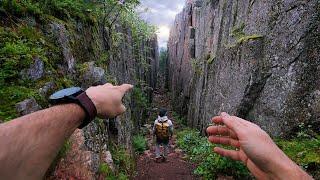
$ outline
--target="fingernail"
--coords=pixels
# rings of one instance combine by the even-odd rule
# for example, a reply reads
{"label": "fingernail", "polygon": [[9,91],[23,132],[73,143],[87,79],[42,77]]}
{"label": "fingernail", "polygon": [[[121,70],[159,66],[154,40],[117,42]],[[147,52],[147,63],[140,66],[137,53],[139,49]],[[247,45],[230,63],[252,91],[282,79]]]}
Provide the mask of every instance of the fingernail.
{"label": "fingernail", "polygon": [[213,147],[213,152],[217,153],[216,148],[217,147]]}
{"label": "fingernail", "polygon": [[225,112],[223,112],[222,111],[221,116],[225,117],[230,115],[229,114]]}

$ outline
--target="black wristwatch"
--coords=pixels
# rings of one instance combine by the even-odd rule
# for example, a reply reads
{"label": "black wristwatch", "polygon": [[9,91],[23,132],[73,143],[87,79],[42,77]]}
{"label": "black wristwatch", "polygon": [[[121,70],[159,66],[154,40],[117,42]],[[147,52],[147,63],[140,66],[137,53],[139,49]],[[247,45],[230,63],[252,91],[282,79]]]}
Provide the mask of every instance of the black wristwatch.
{"label": "black wristwatch", "polygon": [[83,122],[79,127],[81,129],[86,126],[94,119],[97,114],[97,111],[95,106],[91,99],[88,97],[85,91],[78,87],[72,87],[70,88],[64,89],[56,92],[49,97],[49,103],[53,105],[71,103],[75,103],[82,107],[86,114],[86,117]]}

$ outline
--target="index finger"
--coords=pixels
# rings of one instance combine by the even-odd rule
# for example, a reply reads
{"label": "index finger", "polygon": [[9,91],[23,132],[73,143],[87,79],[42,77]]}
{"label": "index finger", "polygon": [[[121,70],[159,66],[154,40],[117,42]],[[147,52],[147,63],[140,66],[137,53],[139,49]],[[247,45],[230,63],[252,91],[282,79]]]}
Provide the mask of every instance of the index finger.
{"label": "index finger", "polygon": [[212,120],[214,123],[218,123],[226,125],[226,126],[237,134],[240,131],[246,127],[240,122],[236,119],[235,119],[231,116],[226,113],[221,113],[221,115],[219,116],[213,117]]}
{"label": "index finger", "polygon": [[119,90],[124,94],[133,88],[133,85],[129,84],[123,84],[119,86],[118,85]]}

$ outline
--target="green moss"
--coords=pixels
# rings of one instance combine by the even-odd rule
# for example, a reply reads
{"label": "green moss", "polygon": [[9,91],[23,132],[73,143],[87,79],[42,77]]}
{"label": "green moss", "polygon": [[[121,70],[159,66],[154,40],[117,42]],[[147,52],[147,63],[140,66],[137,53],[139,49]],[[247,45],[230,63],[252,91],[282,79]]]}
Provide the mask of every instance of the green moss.
{"label": "green moss", "polygon": [[237,40],[237,44],[241,44],[247,42],[251,40],[255,40],[263,38],[263,36],[262,35],[258,35],[254,34],[255,35],[244,36]]}
{"label": "green moss", "polygon": [[245,26],[245,23],[241,22],[243,23],[239,24],[241,25],[232,29],[231,36],[232,36],[238,39],[244,36],[245,36],[244,30]]}
{"label": "green moss", "polygon": [[47,53],[50,52],[45,39],[41,32],[39,32],[36,28],[24,25],[19,25],[14,27],[0,28],[0,41],[5,43],[0,43],[0,84],[4,85],[13,84],[17,84],[21,85],[20,74],[21,70],[24,69],[29,68],[30,64],[32,64],[35,57],[39,57],[41,59],[45,62],[46,67],[50,67],[48,62]]}
{"label": "green moss", "polygon": [[117,78],[111,75],[106,73],[106,78],[107,82],[113,84],[114,85],[118,85],[119,84]]}
{"label": "green moss", "polygon": [[251,40],[257,40],[262,38],[265,36],[259,35],[254,34],[254,35],[243,36],[236,40],[236,43],[232,44],[228,44],[224,46],[229,49],[231,48],[235,48],[242,44],[246,43]]}
{"label": "green moss", "polygon": [[75,83],[70,79],[66,77],[64,77],[56,79],[55,84],[56,82],[57,87],[61,89],[70,87],[74,85]]}
{"label": "green moss", "polygon": [[89,64],[87,63],[81,63],[80,65],[80,63],[76,65],[76,69],[78,73],[79,71],[80,75],[81,76],[82,76],[87,72],[89,68]]}
{"label": "green moss", "polygon": [[33,97],[36,95],[36,91],[32,89],[21,86],[4,86],[0,88],[0,118],[6,121],[10,120],[17,117],[16,109],[15,108],[15,104],[19,102],[24,100],[24,99]]}
{"label": "green moss", "polygon": [[307,169],[309,164],[315,163],[316,164],[320,165],[320,136],[315,137],[317,138],[302,139],[284,140],[277,140],[277,143],[282,150],[294,161],[303,167]]}
{"label": "green moss", "polygon": [[210,64],[208,65],[212,64],[216,57],[213,53],[210,53],[207,57],[207,64]]}
{"label": "green moss", "polygon": [[200,60],[202,59],[191,59],[190,62],[191,62],[191,66],[194,71],[197,75],[199,75],[203,74],[203,71],[201,65],[202,67],[202,62]]}
{"label": "green moss", "polygon": [[33,62],[35,57],[38,57],[44,61],[46,70],[50,70],[53,74],[55,71],[54,62],[49,62],[47,56],[51,51],[52,48],[49,47],[46,39],[41,32],[34,27],[20,24],[12,27],[0,27],[0,41],[6,43],[0,43],[0,99],[1,103],[0,119],[9,120],[17,117],[15,108],[15,104],[27,98],[34,97],[45,108],[48,104],[44,98],[39,96],[37,90],[44,85],[45,81],[49,78],[44,78],[34,82],[26,79],[21,79],[21,71],[30,67]]}
{"label": "green moss", "polygon": [[235,47],[239,45],[247,42],[251,40],[254,40],[259,39],[264,37],[262,35],[252,34],[254,35],[249,35],[245,34],[244,30],[245,26],[245,23],[241,23],[240,26],[236,27],[233,30],[232,28],[231,36],[235,38],[236,39],[236,43],[232,45],[226,45],[226,47],[231,48]]}
{"label": "green moss", "polygon": [[37,16],[38,15],[42,14],[42,10],[41,10],[39,2],[33,2],[29,0],[20,1],[14,0],[3,0],[2,4],[1,5],[2,8],[11,13],[18,16],[24,16],[28,14]]}
{"label": "green moss", "polygon": [[107,50],[106,52],[104,52],[101,54],[99,58],[96,62],[97,66],[98,66],[102,67],[107,68],[107,65],[110,59],[110,54]]}

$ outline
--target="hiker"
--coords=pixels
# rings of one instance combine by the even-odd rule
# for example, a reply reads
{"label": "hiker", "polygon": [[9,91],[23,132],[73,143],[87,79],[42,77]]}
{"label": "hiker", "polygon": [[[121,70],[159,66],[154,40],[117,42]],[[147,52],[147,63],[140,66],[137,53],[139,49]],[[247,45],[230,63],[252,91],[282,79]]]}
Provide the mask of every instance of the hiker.
{"label": "hiker", "polygon": [[[172,137],[173,133],[173,125],[171,121],[171,120],[168,119],[167,114],[167,110],[165,109],[161,109],[159,112],[158,118],[155,120],[153,128],[153,135],[156,136],[156,143],[155,150],[156,158],[156,162],[157,162],[161,161],[159,160],[166,161],[166,157],[168,153],[169,149],[169,141]],[[160,146],[162,145],[164,150],[162,155],[160,155]]]}
{"label": "hiker", "polygon": [[273,141],[268,134],[257,125],[251,122],[242,119],[235,116],[231,116],[224,112],[220,115],[212,118],[213,123],[219,124],[221,125],[211,126],[207,128],[207,132],[209,135],[209,141],[213,143],[227,145],[236,148],[235,150],[226,149],[219,147],[214,147],[214,152],[222,156],[230,158],[234,160],[241,161],[245,164],[251,173],[258,179],[288,179],[292,180],[299,179],[303,180],[312,179],[312,177],[310,176],[288,157],[285,154]]}

